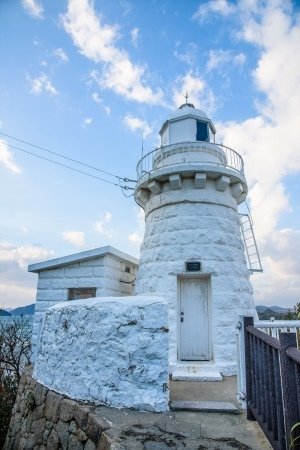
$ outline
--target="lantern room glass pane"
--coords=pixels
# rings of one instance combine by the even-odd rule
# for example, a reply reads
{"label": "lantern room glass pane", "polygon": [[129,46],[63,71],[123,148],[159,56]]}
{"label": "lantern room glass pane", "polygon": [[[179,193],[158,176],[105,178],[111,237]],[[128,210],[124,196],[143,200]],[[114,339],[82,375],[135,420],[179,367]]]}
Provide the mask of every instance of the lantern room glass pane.
{"label": "lantern room glass pane", "polygon": [[208,128],[208,124],[204,122],[198,121],[197,122],[197,131],[196,140],[199,141],[209,141]]}

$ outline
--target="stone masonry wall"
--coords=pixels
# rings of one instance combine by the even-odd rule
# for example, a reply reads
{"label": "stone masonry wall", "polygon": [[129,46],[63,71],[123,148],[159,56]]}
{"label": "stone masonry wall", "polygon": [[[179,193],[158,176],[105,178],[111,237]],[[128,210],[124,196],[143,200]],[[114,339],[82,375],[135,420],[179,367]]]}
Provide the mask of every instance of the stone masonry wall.
{"label": "stone masonry wall", "polygon": [[185,261],[201,260],[201,272],[198,276],[206,276],[210,281],[209,311],[213,360],[218,370],[225,375],[232,375],[236,373],[236,326],[240,315],[255,315],[253,292],[246,263],[240,228],[236,202],[229,187],[223,192],[217,190],[215,181],[207,180],[205,189],[196,189],[190,179],[182,181],[181,189],[172,191],[166,182],[162,187],[162,193],[158,195],[151,194],[145,209],[146,217],[146,225],[135,289],[137,295],[155,295],[165,297],[169,303],[170,355],[170,363],[176,365],[179,334],[178,315],[178,277],[186,276]]}
{"label": "stone masonry wall", "polygon": [[93,412],[95,408],[89,405],[85,405],[70,399],[48,389],[31,378],[31,370],[26,370],[20,381],[16,402],[13,409],[12,418],[3,450],[56,450],[60,449],[67,450],[116,450],[121,448],[107,433],[111,424],[106,420]]}
{"label": "stone masonry wall", "polygon": [[[67,265],[53,269],[44,270],[39,273],[34,320],[32,334],[32,348],[33,354],[32,361],[36,360],[37,349],[44,317],[46,309],[60,303],[68,301],[68,288],[87,288],[92,287],[97,289],[96,296],[120,296],[132,295],[133,287],[130,282],[135,278],[136,267],[132,263],[123,261],[110,254],[103,257],[91,259]],[[130,266],[131,270],[129,274],[124,271],[126,266]]]}

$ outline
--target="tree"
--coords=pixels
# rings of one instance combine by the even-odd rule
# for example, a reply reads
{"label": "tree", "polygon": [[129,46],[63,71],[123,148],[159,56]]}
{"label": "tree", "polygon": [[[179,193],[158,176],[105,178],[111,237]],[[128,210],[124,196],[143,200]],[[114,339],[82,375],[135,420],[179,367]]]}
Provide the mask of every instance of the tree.
{"label": "tree", "polygon": [[24,367],[30,363],[31,351],[31,320],[22,316],[11,319],[0,320],[0,449],[3,446],[7,432],[11,415],[17,392],[18,386]]}
{"label": "tree", "polygon": [[300,303],[298,302],[295,306],[294,304],[293,310],[288,311],[285,315],[284,318],[284,320],[300,320]]}

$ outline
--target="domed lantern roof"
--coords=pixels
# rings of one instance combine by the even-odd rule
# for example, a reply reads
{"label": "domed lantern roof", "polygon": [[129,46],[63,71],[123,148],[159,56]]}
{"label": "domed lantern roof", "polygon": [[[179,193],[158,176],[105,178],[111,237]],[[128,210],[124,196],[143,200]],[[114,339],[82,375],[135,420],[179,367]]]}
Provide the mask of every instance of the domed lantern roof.
{"label": "domed lantern roof", "polygon": [[159,133],[161,137],[161,145],[163,146],[186,142],[195,142],[199,141],[208,142],[215,142],[215,138],[216,130],[212,122],[204,111],[197,109],[193,104],[186,101],[186,103],[182,104],[177,110],[170,114],[169,119],[165,121],[161,128]]}
{"label": "domed lantern roof", "polygon": [[191,103],[183,103],[177,110],[170,114],[169,119],[169,120],[179,118],[185,116],[189,114],[196,116],[203,119],[209,120],[208,116],[207,115],[204,111],[194,108],[196,107]]}

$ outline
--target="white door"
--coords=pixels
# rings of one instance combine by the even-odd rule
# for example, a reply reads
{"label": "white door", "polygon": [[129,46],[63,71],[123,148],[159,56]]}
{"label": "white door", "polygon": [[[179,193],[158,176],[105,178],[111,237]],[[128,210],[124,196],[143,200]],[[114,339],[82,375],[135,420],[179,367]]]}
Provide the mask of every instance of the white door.
{"label": "white door", "polygon": [[208,306],[208,279],[199,279],[188,278],[180,280],[180,309],[179,313],[180,333],[180,360],[210,360],[209,347],[209,329]]}

